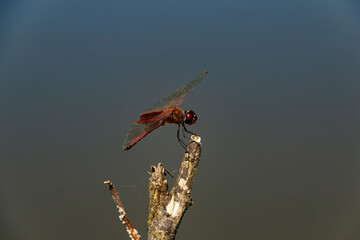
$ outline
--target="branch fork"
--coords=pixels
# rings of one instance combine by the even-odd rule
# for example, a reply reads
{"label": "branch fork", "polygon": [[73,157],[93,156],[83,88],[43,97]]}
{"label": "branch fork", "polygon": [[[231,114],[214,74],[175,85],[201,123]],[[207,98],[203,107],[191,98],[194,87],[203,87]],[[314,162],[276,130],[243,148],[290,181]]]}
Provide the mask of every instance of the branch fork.
{"label": "branch fork", "polygon": [[[176,232],[186,211],[193,203],[191,196],[192,187],[196,170],[200,159],[201,151],[201,138],[198,136],[192,135],[183,159],[177,178],[171,191],[168,191],[168,181],[165,179],[166,171],[162,163],[158,163],[157,167],[151,166],[150,170],[149,187],[149,211],[147,225],[149,240],[166,240],[175,239]],[[140,239],[140,236],[137,232],[131,225],[126,215],[125,211],[111,181],[104,182],[109,184],[109,189],[119,210],[120,215],[120,219],[126,227],[131,239]]]}

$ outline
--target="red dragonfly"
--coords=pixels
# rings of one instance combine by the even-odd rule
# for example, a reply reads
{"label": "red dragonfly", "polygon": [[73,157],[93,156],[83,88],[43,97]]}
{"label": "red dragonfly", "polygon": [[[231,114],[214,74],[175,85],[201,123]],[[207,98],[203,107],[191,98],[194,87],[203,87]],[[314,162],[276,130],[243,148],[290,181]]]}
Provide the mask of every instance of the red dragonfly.
{"label": "red dragonfly", "polygon": [[197,121],[197,116],[195,112],[191,110],[184,111],[178,107],[184,100],[194,87],[205,77],[208,72],[209,71],[205,70],[193,80],[186,85],[184,85],[168,96],[160,101],[152,107],[144,112],[139,116],[140,119],[132,124],[127,136],[123,145],[123,150],[128,150],[148,134],[159,127],[164,125],[165,123],[170,124],[178,124],[177,137],[179,142],[186,150],[186,145],[180,138],[179,134],[181,125],[185,131],[189,133],[194,134],[186,129],[185,124],[192,125]]}

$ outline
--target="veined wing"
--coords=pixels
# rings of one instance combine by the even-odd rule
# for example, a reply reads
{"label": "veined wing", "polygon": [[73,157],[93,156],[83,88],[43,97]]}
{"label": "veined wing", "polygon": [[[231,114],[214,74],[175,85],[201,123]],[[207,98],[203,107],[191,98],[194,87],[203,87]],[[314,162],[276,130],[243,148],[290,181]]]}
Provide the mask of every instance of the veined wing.
{"label": "veined wing", "polygon": [[136,122],[132,124],[123,145],[123,150],[128,150],[148,134],[157,128],[163,125],[165,121],[165,119],[173,112],[169,111],[163,111],[163,112],[155,116],[151,119],[150,119],[145,123],[138,123]]}
{"label": "veined wing", "polygon": [[182,86],[165,98],[161,100],[152,107],[145,111],[143,114],[150,112],[163,110],[163,111],[171,107],[176,107],[180,105],[195,86],[205,77],[208,72],[207,69],[200,74],[193,80],[187,84],[183,86]]}

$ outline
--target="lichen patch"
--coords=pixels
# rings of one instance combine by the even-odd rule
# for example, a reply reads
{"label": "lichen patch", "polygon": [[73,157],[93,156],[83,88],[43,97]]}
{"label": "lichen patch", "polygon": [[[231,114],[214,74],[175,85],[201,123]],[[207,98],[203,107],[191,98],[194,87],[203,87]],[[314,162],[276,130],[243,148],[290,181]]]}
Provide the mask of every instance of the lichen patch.
{"label": "lichen patch", "polygon": [[186,180],[182,178],[179,180],[179,184],[180,188],[181,188],[185,191],[189,189],[188,188],[186,184]]}
{"label": "lichen patch", "polygon": [[167,213],[173,217],[176,217],[180,215],[181,213],[179,206],[180,206],[180,203],[174,200],[174,195],[171,200],[167,206],[166,205],[166,209]]}

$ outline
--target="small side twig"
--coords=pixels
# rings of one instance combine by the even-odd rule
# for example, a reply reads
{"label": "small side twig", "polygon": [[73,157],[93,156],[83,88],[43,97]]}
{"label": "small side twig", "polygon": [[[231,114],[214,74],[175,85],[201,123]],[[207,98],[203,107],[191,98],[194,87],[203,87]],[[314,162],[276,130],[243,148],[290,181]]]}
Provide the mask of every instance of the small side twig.
{"label": "small side twig", "polygon": [[109,188],[109,190],[116,205],[120,214],[119,217],[120,221],[125,225],[130,238],[130,239],[135,240],[139,240],[141,236],[138,234],[137,230],[133,228],[127,216],[124,208],[121,201],[119,196],[115,188],[110,180],[106,181],[105,180],[104,184],[108,184]]}

